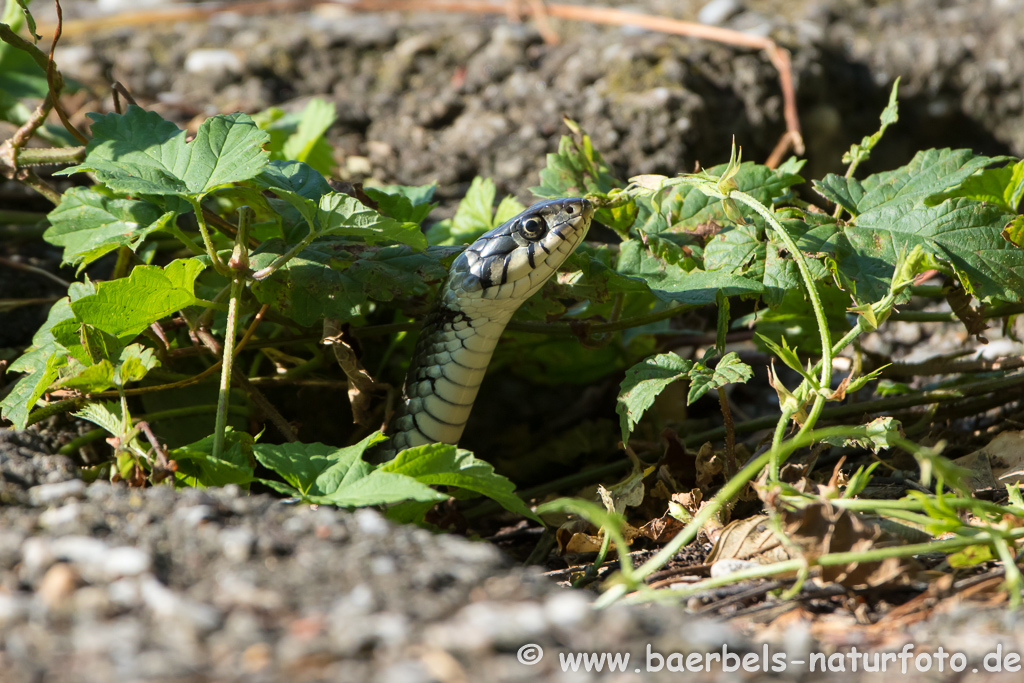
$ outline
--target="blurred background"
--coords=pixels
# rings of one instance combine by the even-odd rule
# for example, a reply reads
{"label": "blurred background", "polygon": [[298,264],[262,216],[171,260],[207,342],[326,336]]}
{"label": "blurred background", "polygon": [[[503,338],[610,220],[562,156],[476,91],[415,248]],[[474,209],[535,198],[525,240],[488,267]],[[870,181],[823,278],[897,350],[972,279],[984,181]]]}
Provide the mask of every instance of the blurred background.
{"label": "blurred background", "polygon": [[[298,113],[315,97],[335,105],[336,119],[327,131],[337,178],[354,182],[418,184],[436,182],[441,201],[461,198],[475,174],[495,179],[499,190],[529,201],[546,153],[556,150],[565,115],[581,123],[620,177],[643,173],[671,174],[725,161],[733,135],[749,160],[765,161],[786,128],[778,73],[764,51],[625,26],[599,26],[586,20],[538,19],[531,12],[540,2],[494,2],[494,13],[451,11],[485,3],[418,0],[385,3],[412,11],[356,11],[367,2],[170,3],[154,0],[67,0],[62,3],[66,27],[55,57],[65,74],[85,86],[68,105],[83,123],[85,111],[112,109],[110,81],[120,81],[139,103],[183,124],[223,111],[259,112],[271,106]],[[799,120],[806,145],[808,178],[842,168],[840,159],[851,143],[874,131],[894,79],[902,78],[900,120],[864,172],[894,167],[927,147],[970,147],[981,153],[1024,154],[1024,4],[1017,0],[644,0],[610,5],[624,11],[697,22],[771,39],[791,52]],[[56,15],[53,6],[38,0],[32,6],[47,44]]]}

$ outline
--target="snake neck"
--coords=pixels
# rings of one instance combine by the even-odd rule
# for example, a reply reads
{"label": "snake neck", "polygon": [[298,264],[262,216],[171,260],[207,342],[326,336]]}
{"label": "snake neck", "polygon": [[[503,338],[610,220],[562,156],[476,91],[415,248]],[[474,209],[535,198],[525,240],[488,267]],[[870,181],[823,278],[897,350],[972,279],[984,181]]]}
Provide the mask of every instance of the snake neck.
{"label": "snake neck", "polygon": [[460,307],[455,307],[444,297],[432,308],[419,335],[399,406],[389,431],[392,447],[397,451],[419,445],[438,442],[456,444],[461,437],[495,347],[516,307],[495,306],[493,300],[474,307],[475,301],[466,302]]}

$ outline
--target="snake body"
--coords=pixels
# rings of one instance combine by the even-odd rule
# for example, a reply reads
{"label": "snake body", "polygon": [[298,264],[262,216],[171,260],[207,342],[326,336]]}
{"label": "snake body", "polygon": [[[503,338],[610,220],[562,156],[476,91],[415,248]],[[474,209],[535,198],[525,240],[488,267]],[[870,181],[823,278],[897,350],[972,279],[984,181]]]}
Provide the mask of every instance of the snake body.
{"label": "snake body", "polygon": [[385,458],[412,446],[437,442],[455,444],[460,439],[500,335],[518,307],[539,289],[582,241],[590,225],[595,208],[587,199],[569,198],[540,202],[480,237],[455,259],[420,331],[397,413],[388,431],[391,441]]}

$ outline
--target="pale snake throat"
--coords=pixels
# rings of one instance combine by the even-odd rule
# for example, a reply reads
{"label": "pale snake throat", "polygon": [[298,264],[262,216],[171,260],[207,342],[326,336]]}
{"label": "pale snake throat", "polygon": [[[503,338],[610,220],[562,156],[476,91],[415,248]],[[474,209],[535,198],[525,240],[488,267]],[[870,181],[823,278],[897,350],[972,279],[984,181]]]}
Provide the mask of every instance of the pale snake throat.
{"label": "pale snake throat", "polygon": [[505,326],[522,303],[542,287],[583,240],[589,228],[594,211],[593,205],[583,197],[542,201],[481,236],[454,260],[418,336],[399,406],[387,432],[390,438],[374,459],[388,459],[405,448],[432,443],[456,444],[462,435],[491,357]]}

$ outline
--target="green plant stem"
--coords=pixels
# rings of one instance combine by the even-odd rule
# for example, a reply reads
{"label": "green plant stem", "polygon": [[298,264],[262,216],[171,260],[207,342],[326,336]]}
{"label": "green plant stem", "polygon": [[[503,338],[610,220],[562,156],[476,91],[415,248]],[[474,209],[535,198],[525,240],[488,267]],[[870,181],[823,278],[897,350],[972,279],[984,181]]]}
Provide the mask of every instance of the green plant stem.
{"label": "green plant stem", "polygon": [[[152,422],[165,419],[173,419],[200,414],[206,414],[217,409],[215,404],[187,406],[161,411],[157,411],[133,418],[133,424],[143,421]],[[108,432],[101,428],[96,428],[85,433],[68,442],[58,449],[58,454],[65,455],[71,455],[86,445],[106,436]],[[249,411],[243,406],[230,406],[229,412],[247,417]]]}
{"label": "green plant stem", "polygon": [[[69,411],[80,407],[89,401],[89,397],[84,396],[80,396],[54,402],[46,405],[32,412],[28,417],[26,422],[26,426],[31,425],[55,415]],[[111,391],[109,392],[103,392],[108,395],[106,397],[118,397],[117,391]]]}
{"label": "green plant stem", "polygon": [[61,455],[70,456],[86,445],[106,436],[108,433],[105,429],[97,428],[89,431],[73,439],[59,448],[57,453]]}
{"label": "green plant stem", "polygon": [[[630,591],[638,588],[643,580],[669,562],[681,549],[694,540],[706,523],[735,498],[763,467],[774,460],[782,461],[795,450],[832,437],[865,438],[869,437],[869,430],[862,426],[838,426],[802,432],[790,439],[773,446],[770,450],[750,462],[735,476],[730,479],[706,506],[702,507],[685,528],[651,558],[615,583],[597,601],[596,606],[605,607],[616,601]],[[846,553],[846,555],[861,555],[858,553]]]}
{"label": "green plant stem", "polygon": [[248,250],[247,243],[248,231],[255,212],[247,206],[241,206],[239,210],[238,230],[234,250],[229,264],[231,276],[231,288],[222,356],[221,373],[212,454],[215,459],[219,459],[223,450],[233,368],[238,311],[248,269]]}
{"label": "green plant stem", "polygon": [[[891,397],[829,408],[822,411],[822,419],[832,419],[878,413],[930,404],[949,402],[969,397],[1003,390],[1024,385],[1024,374],[1015,375],[966,384],[953,388],[932,390],[908,395]],[[768,428],[777,423],[777,417],[767,416],[738,423],[734,426],[737,433],[749,433]],[[724,426],[690,435],[684,440],[687,445],[695,445],[707,441],[723,438],[725,433]]]}
{"label": "green plant stem", "polygon": [[999,541],[1024,539],[1024,529],[1017,528],[1003,535],[990,532],[982,532],[974,536],[948,539],[916,544],[900,545],[860,552],[829,553],[815,558],[800,558],[741,570],[723,577],[708,579],[684,588],[651,591],[620,601],[625,604],[634,604],[655,601],[675,602],[705,591],[740,582],[799,571],[802,566],[833,566],[854,563],[878,562],[895,557],[908,557],[919,554],[939,552],[950,553],[975,545],[995,544]]}
{"label": "green plant stem", "polygon": [[173,219],[164,227],[164,230],[174,236],[179,241],[194,255],[199,255],[203,253],[201,249],[197,247],[195,243],[176,225],[175,225]]}
{"label": "green plant stem", "polygon": [[197,198],[189,196],[185,198],[192,206],[200,233],[202,237],[205,248],[213,266],[217,273],[230,279],[234,276],[228,269],[221,259],[212,241],[209,230],[206,223],[201,205],[201,198]]}
{"label": "green plant stem", "polygon": [[0,23],[0,40],[10,45],[27,53],[32,59],[44,72],[48,70],[49,59],[47,54],[38,48],[37,46],[18,35],[12,27],[4,23]]}
{"label": "green plant stem", "polygon": [[[832,360],[832,343],[827,320],[816,285],[803,254],[792,237],[775,217],[773,212],[748,194],[735,190],[727,193],[726,198],[734,198],[742,202],[755,211],[770,225],[784,243],[798,267],[819,328],[821,346],[823,354],[820,365],[821,373],[819,383],[822,391],[817,393],[809,414],[800,430],[801,434],[813,429],[823,409],[826,398],[821,392],[828,392],[831,384]],[[781,461],[771,461],[770,480],[777,481],[780,475]],[[778,445],[783,430],[776,429],[773,445]],[[793,415],[783,415],[787,422]]]}
{"label": "green plant stem", "polygon": [[19,168],[28,166],[58,164],[76,164],[85,159],[85,146],[56,148],[23,148],[18,151],[16,160]]}
{"label": "green plant stem", "polygon": [[318,233],[310,226],[310,232],[304,238],[287,252],[277,258],[265,267],[253,273],[252,278],[257,281],[265,279],[269,277],[275,272],[300,253],[304,249],[310,245],[313,240],[317,237]]}

